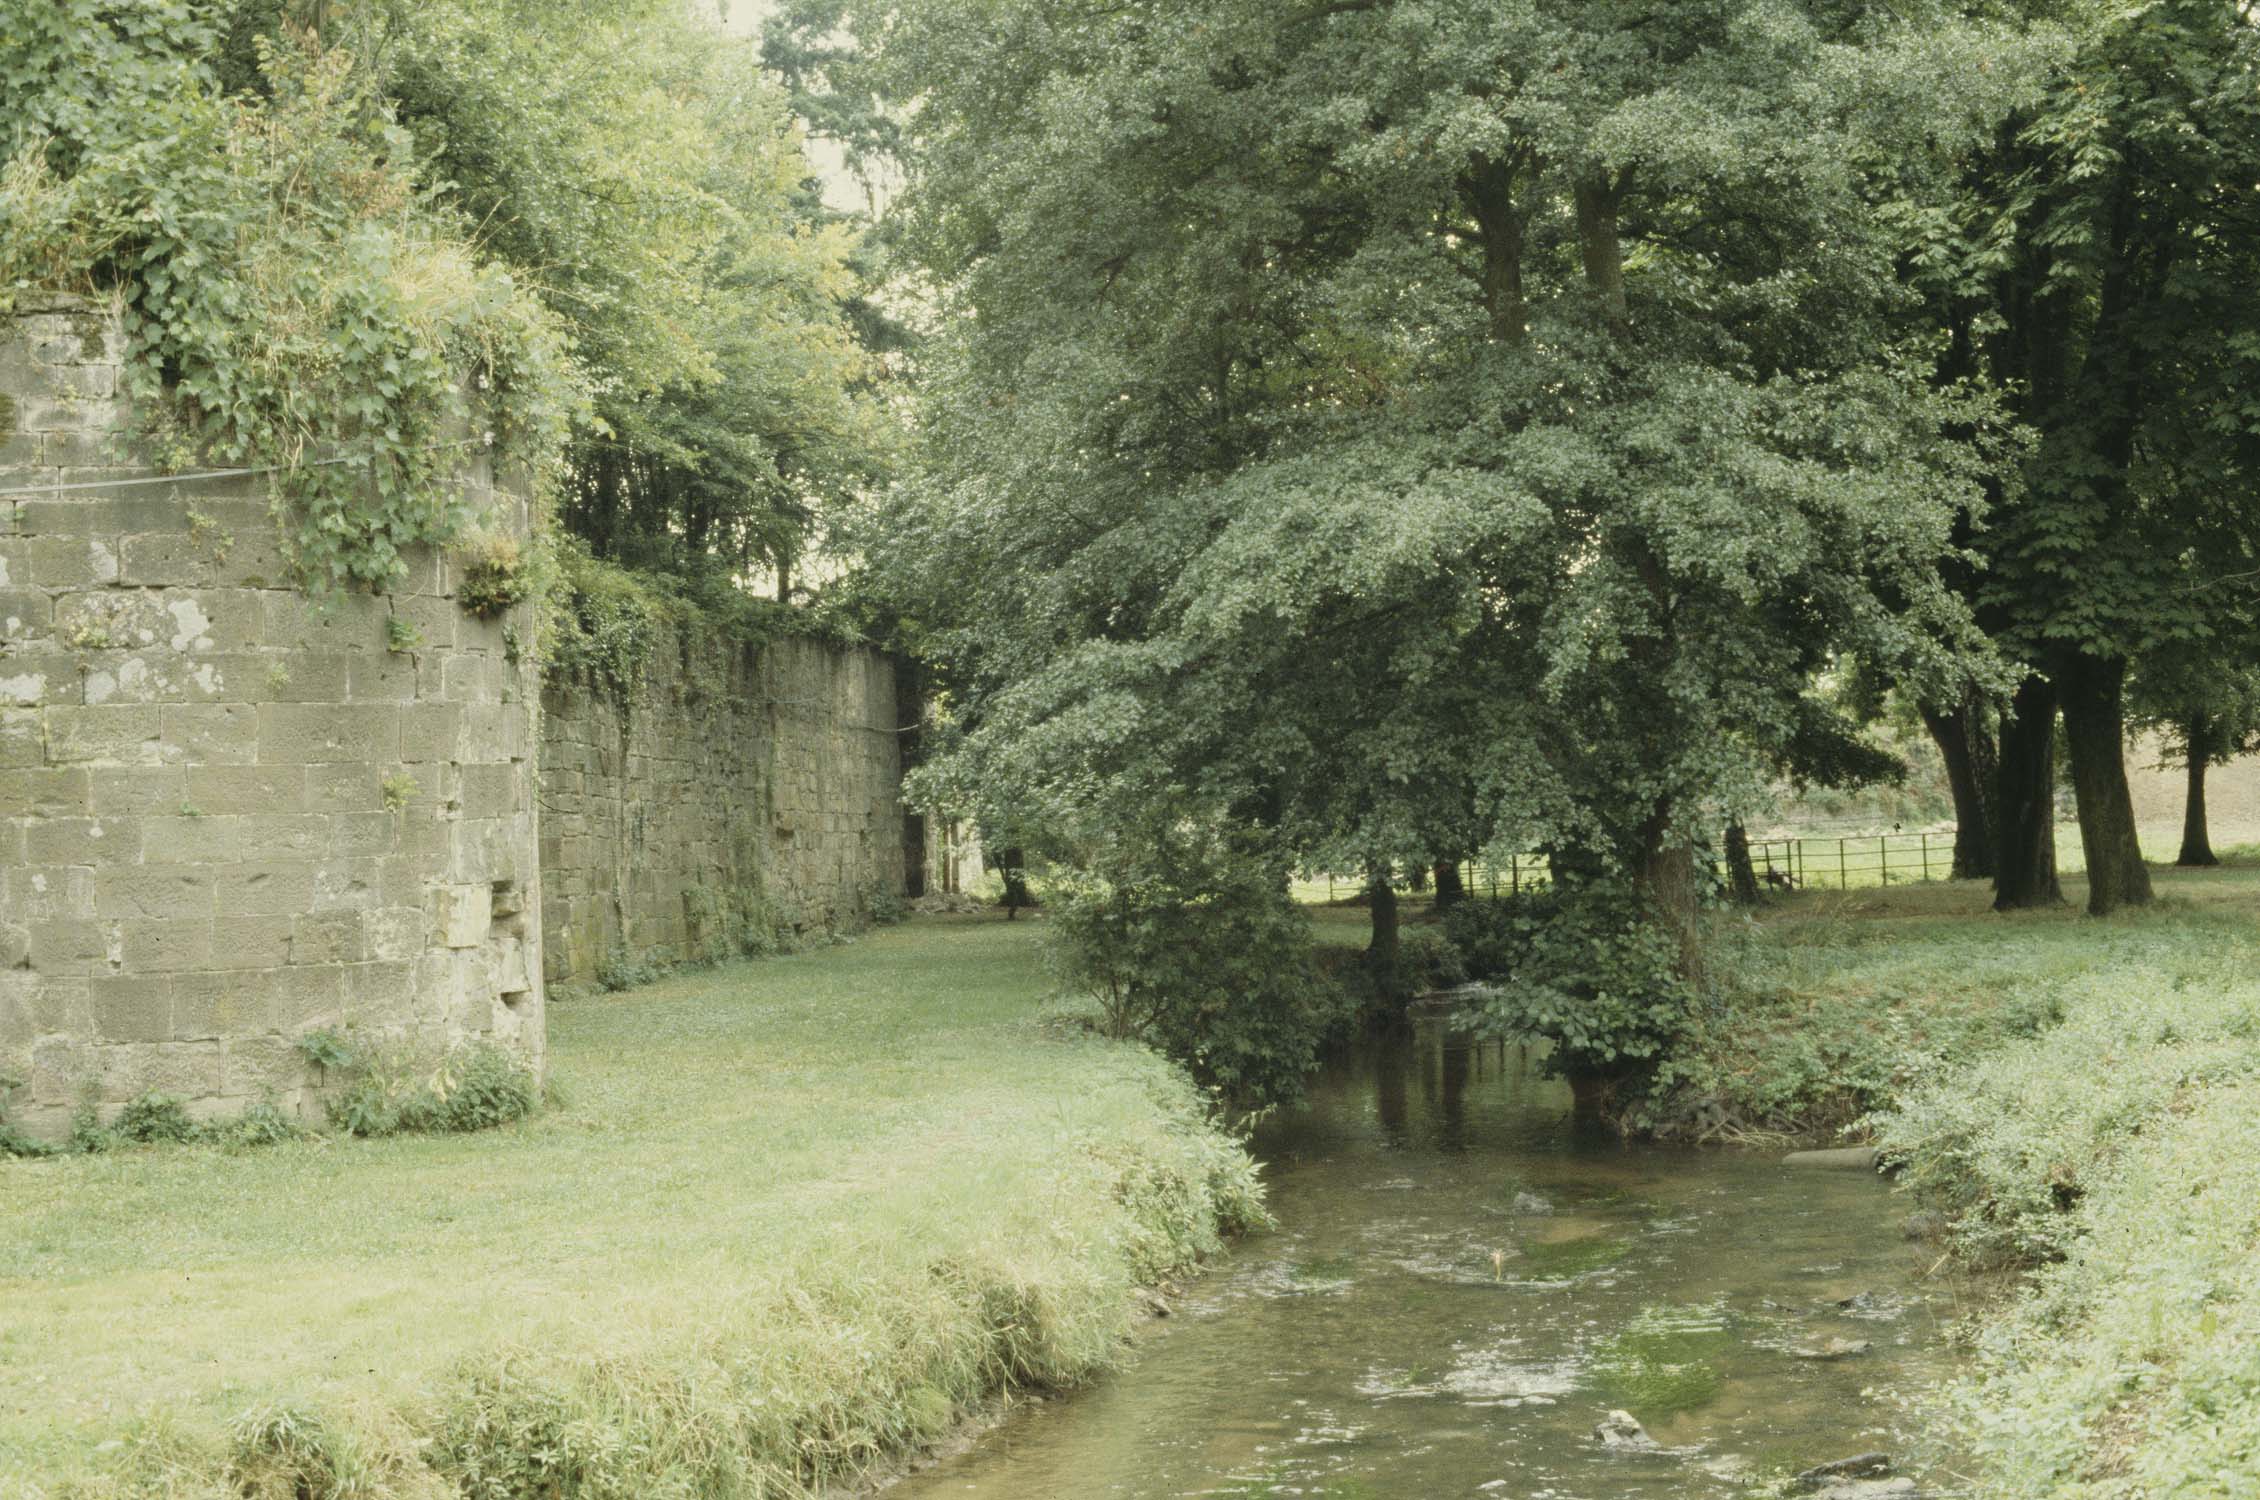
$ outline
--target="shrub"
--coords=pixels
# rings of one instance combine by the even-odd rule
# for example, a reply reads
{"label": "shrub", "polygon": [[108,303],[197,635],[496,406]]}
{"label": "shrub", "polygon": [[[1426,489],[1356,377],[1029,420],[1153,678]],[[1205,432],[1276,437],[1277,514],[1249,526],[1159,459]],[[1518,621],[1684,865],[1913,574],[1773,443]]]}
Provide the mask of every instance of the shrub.
{"label": "shrub", "polygon": [[1464,983],[1469,977],[1469,969],[1464,956],[1448,934],[1433,927],[1413,927],[1401,933],[1399,948],[1399,967],[1402,980],[1414,993],[1448,988]]}
{"label": "shrub", "polygon": [[1635,891],[1605,881],[1566,887],[1551,886],[1495,899],[1463,901],[1446,911],[1446,929],[1474,976],[1496,982],[1473,1013],[1476,1024],[1495,1034],[1541,1038],[1553,1044],[1545,1066],[1561,1076],[1623,1079],[1650,1072],[1688,1025],[1694,994],[1677,972],[1677,942]]}
{"label": "shrub", "polygon": [[27,1135],[8,1118],[8,1103],[15,1090],[21,1086],[21,1080],[0,1074],[0,1157],[15,1157],[34,1158],[56,1154],[61,1148]]}
{"label": "shrub", "polygon": [[615,946],[596,966],[594,977],[601,988],[607,992],[618,992],[653,983],[660,975],[659,967],[623,946]]}
{"label": "shrub", "polygon": [[381,1137],[410,1132],[449,1133],[486,1129],[531,1115],[540,1103],[540,1086],[529,1066],[514,1054],[492,1042],[478,1041],[450,1050],[426,1073],[404,1054],[378,1055],[359,1065],[358,1075],[328,1107],[332,1123],[355,1137]]}
{"label": "shrub", "polygon": [[1110,1035],[1142,1039],[1180,1062],[1237,1106],[1261,1105],[1292,1097],[1349,1017],[1348,995],[1317,974],[1308,919],[1288,894],[1284,869],[1271,859],[1233,849],[1226,841],[1177,827],[1165,830],[1140,856],[1120,857],[1112,872],[1062,872],[1051,907],[1051,928],[1061,968],[1071,986],[1099,1000],[1103,1027]]}
{"label": "shrub", "polygon": [[157,1092],[150,1092],[128,1102],[110,1129],[115,1140],[132,1143],[187,1142],[195,1137],[196,1129],[180,1099]]}
{"label": "shrub", "polygon": [[874,882],[866,891],[863,905],[870,919],[876,925],[896,925],[908,916],[908,906],[904,898],[890,882]]}
{"label": "shrub", "polygon": [[519,539],[507,533],[481,529],[470,532],[456,548],[459,572],[455,595],[460,606],[480,619],[494,619],[531,596],[531,575]]}

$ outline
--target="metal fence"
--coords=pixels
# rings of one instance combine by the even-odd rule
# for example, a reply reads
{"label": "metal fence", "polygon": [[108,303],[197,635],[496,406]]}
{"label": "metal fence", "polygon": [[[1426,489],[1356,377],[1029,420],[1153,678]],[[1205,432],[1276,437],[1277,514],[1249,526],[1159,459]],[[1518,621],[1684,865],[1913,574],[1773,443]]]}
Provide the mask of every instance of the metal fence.
{"label": "metal fence", "polygon": [[[1752,839],[1749,846],[1752,866],[1762,890],[1873,888],[1947,879],[1951,874],[1955,833],[1947,832],[1834,837]],[[1496,896],[1550,884],[1548,858],[1542,853],[1511,855],[1504,864],[1474,863],[1462,867],[1462,879],[1469,893]],[[1361,880],[1330,875],[1313,877],[1299,888],[1305,899],[1323,899],[1329,903],[1358,896],[1365,888]],[[1724,878],[1723,856],[1712,854],[1712,866]]]}

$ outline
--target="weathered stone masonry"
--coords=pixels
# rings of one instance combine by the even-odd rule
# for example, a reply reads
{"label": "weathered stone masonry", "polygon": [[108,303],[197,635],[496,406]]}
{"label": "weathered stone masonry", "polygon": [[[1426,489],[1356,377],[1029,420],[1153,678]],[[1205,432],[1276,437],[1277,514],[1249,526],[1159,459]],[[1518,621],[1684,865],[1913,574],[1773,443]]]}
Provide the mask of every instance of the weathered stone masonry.
{"label": "weathered stone masonry", "polygon": [[[308,1031],[336,1025],[430,1054],[469,1037],[495,1038],[541,1061],[545,970],[558,980],[586,980],[613,953],[646,962],[724,955],[780,925],[805,930],[852,925],[878,890],[901,892],[907,865],[894,673],[886,657],[793,638],[757,650],[692,624],[657,642],[633,690],[618,696],[560,675],[545,694],[516,648],[533,634],[526,608],[486,621],[458,607],[451,560],[426,551],[390,598],[351,596],[321,609],[292,582],[261,479],[163,481],[129,461],[115,322],[61,299],[22,313],[0,356],[0,645],[0,1081],[11,1122],[56,1137],[87,1098],[106,1115],[150,1090],[177,1096],[200,1118],[229,1113],[262,1096],[312,1115],[323,1080],[296,1045]],[[525,531],[527,508],[472,464],[462,481],[500,529]]]}
{"label": "weathered stone masonry", "polygon": [[586,980],[610,956],[646,963],[723,956],[748,946],[776,924],[806,930],[851,925],[864,915],[873,891],[902,892],[905,871],[895,676],[885,657],[790,637],[753,650],[717,631],[690,626],[669,630],[653,645],[634,691],[624,696],[560,675],[548,685],[540,759],[546,963],[553,982]]}
{"label": "weathered stone masonry", "polygon": [[[46,489],[0,500],[0,1073],[17,1081],[10,1116],[36,1133],[59,1134],[83,1097],[109,1110],[152,1089],[179,1097],[200,1117],[228,1112],[266,1093],[303,1112],[318,1079],[294,1043],[307,1030],[336,1024],[429,1050],[470,1037],[496,1037],[539,1058],[543,1038],[539,899],[532,775],[536,686],[512,659],[510,619],[478,620],[457,606],[448,558],[426,551],[391,598],[352,596],[319,610],[290,581],[261,479],[69,489],[149,475],[120,458],[119,343],[113,322],[59,301],[21,316],[18,339],[0,342],[0,490]],[[526,509],[473,466],[463,480],[499,526],[525,528]],[[408,621],[413,648],[392,651],[387,620]]]}

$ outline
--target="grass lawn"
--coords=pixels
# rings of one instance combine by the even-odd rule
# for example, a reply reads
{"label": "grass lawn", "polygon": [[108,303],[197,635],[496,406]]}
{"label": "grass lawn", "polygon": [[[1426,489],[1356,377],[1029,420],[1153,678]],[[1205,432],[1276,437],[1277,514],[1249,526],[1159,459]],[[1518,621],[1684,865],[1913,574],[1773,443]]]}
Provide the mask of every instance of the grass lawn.
{"label": "grass lawn", "polygon": [[1013,1381],[1068,1382],[1105,1363],[1121,1340],[1129,1289],[1215,1249],[1218,1232],[1257,1216],[1244,1155],[1206,1130],[1190,1090],[1148,1053],[1045,1028],[1036,923],[932,919],[799,956],[684,975],[623,995],[558,1004],[551,1012],[551,1068],[562,1102],[522,1125],[479,1135],[358,1142],[325,1136],[258,1150],[164,1147],[0,1167],[0,1493],[80,1475],[87,1493],[425,1494],[434,1469],[499,1494],[544,1493],[571,1469],[574,1494],[796,1494],[944,1430],[969,1404]]}

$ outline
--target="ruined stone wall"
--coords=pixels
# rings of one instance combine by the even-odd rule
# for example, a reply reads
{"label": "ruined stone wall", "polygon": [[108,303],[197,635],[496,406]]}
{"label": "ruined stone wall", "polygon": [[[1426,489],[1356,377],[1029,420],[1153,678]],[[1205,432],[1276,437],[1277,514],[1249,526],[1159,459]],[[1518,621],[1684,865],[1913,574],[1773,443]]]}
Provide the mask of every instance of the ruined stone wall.
{"label": "ruined stone wall", "polygon": [[[308,1030],[337,1026],[435,1051],[466,1037],[497,1037],[539,1058],[544,1030],[532,761],[537,687],[513,648],[525,620],[479,620],[456,605],[450,559],[425,550],[392,597],[349,596],[324,610],[291,584],[261,478],[120,485],[150,475],[129,462],[115,321],[64,301],[32,307],[0,333],[0,492],[0,598],[0,1077],[16,1080],[9,1116],[37,1133],[59,1134],[83,1098],[107,1112],[150,1090],[180,1097],[197,1117],[223,1114],[265,1094],[305,1113],[319,1079],[294,1044]],[[524,531],[527,509],[474,466],[462,481],[500,529]]]}
{"label": "ruined stone wall", "polygon": [[755,649],[714,630],[677,622],[650,648],[632,690],[623,694],[567,672],[553,673],[545,695],[541,773],[544,954],[553,982],[588,982],[606,962],[663,963],[763,950],[783,928],[804,933],[854,925],[864,917],[873,891],[902,892],[905,864],[896,686],[892,662],[879,654],[789,637]]}

